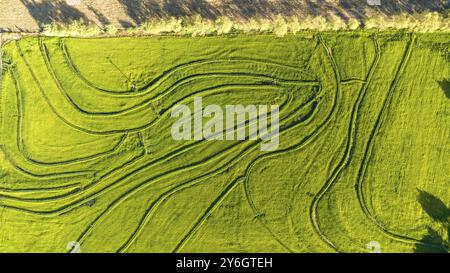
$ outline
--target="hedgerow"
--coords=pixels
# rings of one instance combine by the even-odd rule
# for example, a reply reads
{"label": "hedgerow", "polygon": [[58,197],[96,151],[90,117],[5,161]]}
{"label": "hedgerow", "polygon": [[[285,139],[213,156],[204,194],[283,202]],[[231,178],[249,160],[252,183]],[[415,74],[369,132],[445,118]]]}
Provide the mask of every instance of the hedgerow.
{"label": "hedgerow", "polygon": [[81,37],[125,35],[184,35],[197,36],[220,35],[235,33],[272,33],[281,37],[289,33],[294,34],[298,32],[307,30],[316,31],[331,31],[364,29],[373,30],[409,30],[419,32],[450,31],[450,16],[435,12],[412,14],[403,14],[391,16],[381,15],[376,15],[362,21],[352,18],[346,21],[337,16],[322,17],[324,16],[288,17],[278,15],[271,18],[251,18],[247,20],[236,20],[226,17],[219,17],[215,20],[203,18],[199,15],[188,18],[182,18],[170,17],[162,19],[153,19],[145,22],[138,26],[124,29],[120,29],[112,25],[101,28],[96,25],[91,25],[78,21],[64,25],[55,23],[44,26],[43,33],[48,36],[72,36]]}

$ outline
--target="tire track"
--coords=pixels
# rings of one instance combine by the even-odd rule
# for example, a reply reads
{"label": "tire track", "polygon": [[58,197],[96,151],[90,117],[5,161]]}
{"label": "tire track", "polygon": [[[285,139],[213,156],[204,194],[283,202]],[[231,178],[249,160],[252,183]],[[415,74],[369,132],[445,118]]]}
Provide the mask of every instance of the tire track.
{"label": "tire track", "polygon": [[[336,87],[335,94],[332,106],[328,115],[320,126],[310,135],[305,138],[297,145],[293,147],[291,151],[297,151],[302,149],[315,140],[319,136],[328,125],[335,114],[338,108],[338,103],[340,99],[340,95],[339,78],[337,73],[336,76]],[[256,166],[257,160],[250,165],[245,177],[244,183],[244,187],[247,199],[247,200],[255,215],[260,215],[253,201],[249,185],[249,176],[252,170]],[[269,227],[258,217],[257,218],[258,220],[274,239],[280,243],[284,248],[288,249],[288,251],[293,252],[287,245],[283,243],[280,239],[276,237]],[[326,51],[333,69],[336,74],[336,66],[333,65],[335,59],[331,59],[331,51],[329,51],[320,35],[318,35],[319,42],[323,45]],[[265,157],[272,157],[276,156],[280,152],[290,152],[279,150],[281,151],[276,151],[271,154],[265,155]],[[318,235],[323,239],[320,229],[318,231]]]}
{"label": "tire track", "polygon": [[[97,130],[87,129],[73,123],[69,121],[55,108],[53,104],[43,90],[38,81],[31,68],[28,64],[22,53],[20,55],[23,59],[23,60],[27,65],[36,83],[40,89],[45,99],[54,113],[62,120],[67,124],[77,130],[84,132],[88,134],[97,135],[105,135],[118,134],[126,132],[137,132],[144,129],[147,129],[154,125],[159,119],[154,116],[149,123],[143,125],[139,127],[123,129]],[[184,98],[185,99],[199,93],[208,91],[213,92],[215,88],[236,87],[240,86],[245,87],[254,87],[263,86],[268,89],[267,83],[263,83],[258,85],[253,84],[247,85],[220,85],[212,88],[208,88],[197,92],[192,93]],[[309,86],[317,84],[317,83],[306,82],[305,85]],[[167,107],[164,112],[159,114],[160,116],[168,111],[169,107]],[[171,105],[178,103],[183,100],[181,99]],[[273,84],[273,86],[277,86],[277,84]],[[21,53],[20,47],[18,47],[18,48]],[[101,125],[100,123],[96,125]]]}
{"label": "tire track", "polygon": [[[40,50],[46,64],[47,68],[61,92],[68,102],[81,113],[89,115],[102,116],[111,116],[127,114],[135,112],[139,112],[142,108],[147,108],[151,104],[158,100],[160,100],[178,88],[179,88],[196,81],[210,78],[214,79],[218,77],[233,77],[237,78],[242,77],[253,77],[276,83],[282,83],[286,84],[291,83],[310,85],[318,84],[316,83],[318,82],[312,81],[285,79],[265,74],[242,72],[233,72],[236,70],[233,66],[233,71],[209,73],[199,73],[194,72],[193,67],[189,72],[190,74],[176,81],[170,86],[166,88],[162,88],[161,91],[157,91],[157,88],[164,84],[168,80],[169,82],[173,79],[165,76],[163,81],[157,83],[148,91],[139,95],[139,97],[144,97],[142,101],[138,102],[132,106],[120,110],[105,112],[93,112],[82,109],[70,96],[61,83],[51,63],[48,51],[40,39]],[[211,60],[201,61],[193,64],[201,67],[205,65],[219,64],[228,65],[235,63],[241,63],[249,66],[253,63],[259,63],[249,59],[219,59],[215,60]],[[145,95],[156,90],[155,95],[145,98]],[[184,74],[175,70],[173,75]],[[271,66],[271,63],[263,63],[267,66]],[[272,69],[266,69],[263,71],[272,71]],[[186,67],[190,67],[194,65],[189,65]],[[245,67],[248,71],[249,67]]]}
{"label": "tire track", "polygon": [[[330,187],[329,181],[325,183],[325,184],[314,197],[310,207],[309,214],[311,222],[315,231],[324,242],[335,251],[338,251],[336,247],[323,233],[320,228],[317,211],[317,206],[318,202]],[[338,68],[332,52],[330,48],[326,44],[320,34],[318,36],[319,41],[324,48],[327,54],[331,64],[333,70],[335,75],[336,86],[335,97],[335,102],[333,106],[333,111],[330,113],[328,122],[330,122],[333,116],[336,112],[337,106],[339,103],[341,96],[341,80]]]}
{"label": "tire track", "polygon": [[[357,121],[360,108],[367,92],[367,90],[372,81],[373,76],[378,66],[381,54],[380,51],[380,47],[375,37],[374,39],[374,43],[376,54],[375,58],[372,64],[364,84],[359,93],[356,101],[352,108],[351,118],[347,133],[347,140],[344,154],[337,166],[333,169],[332,174],[327,180],[325,184],[321,189],[314,197],[310,209],[310,218],[314,225],[316,230],[321,234],[321,238],[331,247],[335,250],[339,252],[339,250],[336,246],[320,229],[318,210],[319,203],[325,195],[331,188],[334,185],[344,169],[350,164],[355,146],[356,142],[357,125]],[[339,75],[336,64],[335,69],[336,75]],[[338,81],[339,76],[335,77]],[[334,58],[331,54],[330,58]],[[324,42],[324,46],[326,46]]]}
{"label": "tire track", "polygon": [[[191,180],[185,183],[175,187],[162,195],[154,202],[146,212],[145,216],[141,221],[138,227],[135,231],[125,243],[119,248],[118,252],[125,252],[130,246],[138,237],[142,231],[146,224],[151,218],[153,214],[164,201],[171,196],[181,190],[198,184],[205,179],[213,177],[220,174],[235,165],[237,161],[241,161],[247,154],[252,152],[259,145],[261,141],[256,141],[258,142],[252,145],[242,153],[232,159],[226,164],[215,171],[211,172],[207,177],[202,177],[200,180],[196,179]],[[298,122],[293,125],[289,126],[284,131],[295,128],[303,122]]]}
{"label": "tire track", "polygon": [[[24,60],[26,62],[25,58],[22,52],[20,55]],[[38,80],[37,82],[36,80],[36,84],[39,85],[39,89],[40,87],[42,91],[42,88],[39,84]],[[29,63],[25,63],[28,65],[28,69],[31,69],[28,64]],[[35,75],[34,74],[33,77],[35,81],[36,79]]]}
{"label": "tire track", "polygon": [[[325,120],[313,133],[306,137],[296,145],[288,149],[281,150],[272,152],[264,155],[258,158],[250,164],[245,173],[243,177],[244,180],[243,183],[244,192],[248,203],[257,220],[273,239],[278,242],[281,246],[289,252],[293,253],[296,252],[292,249],[280,239],[279,239],[266,223],[262,220],[260,216],[261,214],[254,203],[250,189],[249,183],[251,173],[257,164],[265,159],[274,158],[282,154],[293,152],[296,152],[304,148],[318,137],[326,126],[328,122],[328,116]],[[310,115],[306,118],[300,122],[308,124],[314,116],[314,113],[317,108],[315,107]],[[331,117],[331,111],[329,115]],[[332,109],[335,107],[333,105]]]}
{"label": "tire track", "polygon": [[[176,73],[178,69],[187,68],[191,68],[191,66],[209,64],[217,62],[217,60],[200,60],[192,61],[180,64],[173,67],[166,71],[161,74],[144,86],[133,91],[129,90],[125,91],[111,90],[104,89],[96,86],[91,82],[85,78],[74,63],[70,53],[63,39],[61,39],[59,44],[64,56],[65,61],[74,74],[82,80],[86,85],[99,91],[107,93],[111,93],[118,96],[133,97],[141,96],[145,95],[144,92],[147,93],[152,91],[153,89],[142,92],[141,91],[151,88],[161,82],[169,78]],[[249,59],[228,58],[227,61],[252,61],[260,63],[264,65],[269,64],[278,66],[285,69],[293,69],[308,77],[315,78],[315,76],[307,71],[295,66],[288,65],[281,63],[253,58]],[[133,94],[137,92],[140,92],[139,94]]]}
{"label": "tire track", "polygon": [[[5,156],[6,159],[11,162],[13,167],[24,174],[31,176],[31,177],[48,178],[52,177],[83,176],[89,175],[94,172],[90,170],[74,171],[69,171],[53,173],[53,172],[48,173],[42,172],[38,173],[27,170],[23,167],[20,167],[17,163],[11,156],[7,148],[4,144],[0,144],[0,148]],[[15,94],[15,100],[16,106],[20,104],[20,92],[17,88],[10,94]],[[8,68],[9,75],[13,83],[13,86],[17,87],[16,84],[17,84],[15,76],[12,68]],[[39,169],[40,169],[44,166],[41,164],[35,163],[29,160],[28,158],[24,157],[24,161],[33,166],[33,165]],[[19,117],[15,125],[19,126]],[[20,112],[20,108],[17,108],[18,112]]]}
{"label": "tire track", "polygon": [[[144,213],[144,215],[139,222],[138,226],[128,239],[116,252],[123,252],[133,243],[142,231],[145,225],[153,215],[154,212],[164,200],[171,196],[178,191],[185,188],[194,186],[204,180],[215,176],[226,171],[235,160],[242,158],[256,146],[251,144],[244,152],[231,159],[228,164],[224,164],[223,166],[187,181],[175,187],[159,196]],[[128,198],[134,194],[158,182],[158,181],[152,178],[145,181],[127,192],[116,200],[90,224],[77,240],[81,244],[90,233],[93,228],[95,227],[102,217],[105,217]],[[215,155],[211,157],[217,156]]]}
{"label": "tire track", "polygon": [[[239,182],[245,178],[245,176],[240,176],[232,181],[219,195],[210,205],[204,213],[198,219],[195,223],[182,239],[179,242],[172,252],[175,253],[180,251],[192,237],[193,235],[201,226],[217,207],[218,207],[228,194],[230,192],[236,187]],[[286,249],[290,252],[293,252],[289,248],[272,233],[271,232],[272,237]],[[307,119],[301,121],[301,123],[308,121]],[[296,111],[300,110],[297,107]],[[311,113],[310,117],[314,116]],[[314,110],[316,109],[314,106]]]}
{"label": "tire track", "polygon": [[[20,47],[18,48],[20,52],[19,52],[21,57],[24,57],[22,51],[21,53]],[[30,66],[28,65],[27,63],[28,67]],[[48,200],[47,198],[46,200]],[[25,62],[26,62],[26,61],[25,60]],[[29,69],[30,69],[31,68],[29,68]]]}
{"label": "tire track", "polygon": [[[111,190],[118,187],[120,182],[125,179],[134,174],[145,171],[146,167],[151,167],[157,163],[162,163],[171,159],[177,156],[202,144],[202,141],[200,141],[188,146],[184,149],[173,151],[167,154],[166,158],[159,158],[143,165],[136,169],[120,177],[120,178],[109,184],[104,188],[81,200],[63,206],[59,208],[48,211],[38,211],[34,210],[20,209],[25,212],[38,214],[48,216],[60,215],[62,213],[66,213],[71,210],[94,198],[96,198],[107,190]],[[32,200],[28,200],[28,201],[35,202],[43,202],[48,200]],[[90,185],[81,191],[84,192],[88,188],[92,187]],[[71,196],[64,195],[59,197],[67,198]],[[165,174],[170,174],[170,172],[166,172]],[[15,207],[7,206],[10,208],[14,208]],[[184,168],[178,168],[179,170]],[[53,201],[53,198],[49,199]],[[78,205],[76,204],[81,203]]]}
{"label": "tire track", "polygon": [[[129,176],[136,174],[140,172],[144,172],[147,167],[151,167],[156,164],[166,162],[176,157],[197,147],[203,143],[201,140],[190,145],[185,146],[180,149],[171,152],[162,157],[156,159],[146,163],[138,168],[122,176],[114,182],[107,187],[117,184],[122,180],[127,178]],[[103,176],[98,179],[97,182],[101,181],[106,178],[113,173],[121,170],[123,166],[118,167],[120,168],[115,169]],[[37,201],[42,202],[48,199],[43,200],[39,199],[39,200],[32,199],[27,201]],[[92,184],[82,190],[84,191],[93,186]],[[89,196],[93,198],[98,196]],[[140,158],[144,155],[142,154],[139,158]],[[69,197],[64,195],[63,197]]]}
{"label": "tire track", "polygon": [[[158,197],[146,211],[138,226],[126,242],[120,247],[118,251],[123,252],[134,242],[142,231],[146,224],[151,218],[154,213],[162,202],[180,190],[196,185],[202,181],[224,172],[235,164],[256,148],[261,143],[257,141],[238,155],[234,157],[226,164],[212,171],[190,180],[179,185],[164,193]],[[128,196],[123,195],[120,200],[116,199],[113,204],[109,207],[91,223],[88,227],[80,236],[77,241],[81,243],[86,237],[100,219],[102,216],[109,214],[112,209],[119,206],[124,200],[136,192],[153,184],[156,182],[149,179],[137,187],[127,193]],[[288,126],[284,131],[295,128],[302,123],[296,123],[296,124]]]}
{"label": "tire track", "polygon": [[90,156],[63,161],[55,162],[45,162],[34,160],[24,155],[30,154],[26,150],[23,137],[24,121],[23,122],[24,117],[23,116],[25,111],[24,108],[24,98],[21,90],[18,84],[17,78],[13,72],[12,76],[14,80],[14,85],[16,89],[17,103],[17,107],[18,111],[17,144],[20,152],[31,162],[42,165],[50,165],[54,166],[67,165],[77,163],[83,163],[107,156],[116,152],[123,143],[126,138],[129,134],[125,134],[121,136],[112,149],[99,153]]}
{"label": "tire track", "polygon": [[[18,114],[17,113],[16,132],[16,138],[15,142],[17,146],[18,151],[26,162],[32,165],[34,165],[38,168],[54,166],[62,167],[66,169],[73,165],[85,162],[96,159],[102,156],[106,156],[114,152],[118,148],[125,138],[125,135],[122,138],[113,150],[109,151],[96,155],[91,156],[83,159],[84,160],[71,160],[63,162],[58,162],[50,163],[37,161],[30,158],[25,155],[29,154],[21,149],[21,144],[23,140],[21,138],[21,129],[23,125],[23,97],[19,88],[17,85],[17,79],[12,69],[8,69],[10,73],[10,76],[13,81],[15,89],[16,99],[16,103]],[[95,171],[89,170],[80,170],[78,171],[68,171],[52,173],[51,176],[55,176],[59,174],[64,175],[72,174],[76,175],[83,174],[90,174]],[[9,158],[11,157],[9,150],[5,144],[2,148]]]}
{"label": "tire track", "polygon": [[175,247],[172,251],[172,253],[178,253],[187,243],[192,237],[201,227],[205,223],[208,218],[222,203],[235,188],[240,184],[242,177],[238,177],[228,184],[225,188],[210,205],[205,211],[195,222],[187,233],[183,237]]}
{"label": "tire track", "polygon": [[439,249],[441,246],[429,243],[422,242],[421,240],[415,239],[407,236],[401,235],[391,231],[382,224],[370,210],[367,205],[364,190],[364,183],[370,159],[371,158],[375,143],[375,137],[379,132],[383,122],[387,115],[387,110],[392,102],[393,95],[398,85],[399,80],[404,72],[406,67],[409,62],[416,38],[415,33],[410,33],[410,40],[405,51],[400,64],[393,81],[390,87],[374,126],[368,140],[362,162],[359,170],[355,187],[358,200],[361,208],[368,219],[373,223],[386,235],[392,239],[402,242],[412,244],[418,244]]}

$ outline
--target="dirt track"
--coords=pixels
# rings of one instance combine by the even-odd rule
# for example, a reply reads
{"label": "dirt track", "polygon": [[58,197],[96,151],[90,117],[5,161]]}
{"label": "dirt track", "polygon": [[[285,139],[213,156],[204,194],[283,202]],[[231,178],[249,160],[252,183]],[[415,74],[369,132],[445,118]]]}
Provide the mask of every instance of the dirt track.
{"label": "dirt track", "polygon": [[290,16],[320,15],[325,16],[336,15],[344,19],[355,18],[361,21],[375,13],[394,14],[405,12],[409,13],[427,11],[436,11],[441,12],[448,8],[450,1],[446,0],[381,0],[381,6],[369,6],[366,0],[0,0],[0,31],[23,32],[36,32],[44,25],[52,22],[67,23],[77,20],[81,20],[103,26],[111,24],[121,28],[137,25],[150,18],[172,16],[185,16],[200,15],[206,18],[214,18],[222,15],[234,18],[247,18],[256,16],[269,17],[278,14]]}

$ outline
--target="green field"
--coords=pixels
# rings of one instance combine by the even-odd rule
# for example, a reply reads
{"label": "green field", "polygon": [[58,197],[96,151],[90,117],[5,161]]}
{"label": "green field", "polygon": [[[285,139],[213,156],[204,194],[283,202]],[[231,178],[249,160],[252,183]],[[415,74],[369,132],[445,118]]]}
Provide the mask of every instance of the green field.
{"label": "green field", "polygon": [[[68,252],[76,241],[84,252],[371,252],[370,245],[376,242],[383,252],[423,252],[448,251],[450,208],[450,37],[449,33],[419,34],[400,32],[361,32],[351,33],[297,34],[281,38],[271,35],[245,35],[202,37],[130,37],[93,39],[71,38],[24,38],[4,44],[0,101],[0,252]],[[259,140],[233,141],[175,141],[171,136],[171,109],[178,104],[192,105],[195,97],[203,97],[203,104],[280,105],[280,146],[276,151],[261,152]]]}

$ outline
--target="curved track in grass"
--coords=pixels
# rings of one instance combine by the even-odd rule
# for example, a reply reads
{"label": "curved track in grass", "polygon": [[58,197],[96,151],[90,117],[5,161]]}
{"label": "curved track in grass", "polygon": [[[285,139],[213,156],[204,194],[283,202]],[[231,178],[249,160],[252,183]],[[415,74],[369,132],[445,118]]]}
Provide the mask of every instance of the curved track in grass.
{"label": "curved track in grass", "polygon": [[[144,96],[158,86],[164,81],[175,75],[179,69],[189,69],[195,66],[202,65],[206,65],[216,63],[221,60],[196,60],[182,63],[174,66],[157,76],[142,87],[134,90],[111,90],[98,87],[86,78],[79,70],[74,62],[68,49],[63,39],[60,39],[59,46],[64,56],[64,60],[75,76],[80,78],[86,85],[98,91],[117,96],[131,98]],[[277,62],[258,59],[247,59],[247,60],[265,65],[269,64],[278,66],[283,69],[293,69],[310,78],[314,78],[314,75],[305,70],[298,68],[298,67]],[[227,61],[246,61],[246,59],[228,58]]]}
{"label": "curved track in grass", "polygon": [[[368,61],[352,63],[345,48],[329,46],[334,36],[315,34],[313,38],[294,45],[297,52],[286,54],[268,54],[267,59],[242,57],[254,52],[253,48],[238,55],[226,45],[199,56],[186,57],[181,53],[175,53],[172,67],[165,67],[164,62],[156,76],[140,71],[138,66],[153,64],[138,62],[129,70],[123,71],[110,60],[113,75],[119,76],[112,66],[116,67],[127,80],[104,84],[89,75],[107,68],[108,64],[104,59],[86,74],[82,71],[89,63],[76,63],[82,59],[65,38],[40,38],[15,41],[7,49],[7,54],[13,61],[4,67],[0,97],[0,164],[0,182],[0,208],[25,218],[52,222],[67,221],[86,212],[90,215],[77,228],[74,235],[85,250],[131,252],[142,249],[143,240],[175,223],[178,229],[167,232],[168,243],[162,248],[177,252],[185,251],[204,229],[209,218],[239,186],[243,188],[238,200],[254,217],[254,221],[272,243],[277,243],[284,252],[297,252],[301,248],[291,236],[299,236],[296,229],[306,230],[316,246],[330,251],[345,252],[347,248],[326,224],[325,202],[338,188],[353,196],[349,212],[353,209],[359,214],[348,221],[363,221],[375,235],[403,248],[412,244],[440,248],[436,245],[399,234],[384,224],[368,202],[370,193],[365,188],[379,135],[388,119],[398,89],[404,85],[403,78],[416,43],[416,36],[387,36],[385,53],[379,45],[385,34],[373,33],[359,38],[361,55]],[[280,147],[275,151],[259,151],[262,140],[213,143],[202,140],[177,142],[170,138],[171,111],[178,104],[191,105],[199,95],[214,103],[275,104],[280,105]],[[307,162],[300,170],[309,174],[319,169],[320,181],[312,183],[276,184],[269,189],[279,189],[282,195],[292,187],[283,200],[258,199],[258,194],[265,195],[266,186],[257,185],[258,178],[268,167],[286,162],[275,160],[286,155],[295,162]],[[172,219],[172,205],[178,207],[192,191],[199,194],[201,202],[193,210]],[[310,199],[300,199],[305,213],[302,226],[295,226],[293,208],[299,200],[297,194],[300,187]],[[130,56],[117,51],[112,51],[97,57],[118,58]],[[119,235],[104,245],[96,245],[99,237]],[[338,186],[344,177],[353,177],[348,187]],[[239,125],[249,129],[257,119]],[[387,80],[380,67],[392,71]],[[340,206],[344,200],[333,199],[332,206]],[[41,107],[45,108],[40,119],[34,119]],[[375,106],[368,106],[370,96],[375,96]],[[47,118],[48,126],[41,129],[39,123]],[[151,228],[160,221],[164,222],[156,231]],[[287,226],[277,227],[281,218]],[[384,80],[380,89],[374,84]],[[214,195],[206,193],[213,186]],[[362,239],[368,236],[352,233]],[[344,80],[340,75],[352,74]],[[364,73],[352,73],[360,68]],[[53,157],[60,147],[61,153]]]}
{"label": "curved track in grass", "polygon": [[[68,212],[111,190],[118,188],[128,177],[139,172],[144,172],[146,167],[169,160],[174,157],[195,147],[195,145],[188,147],[186,147],[179,151],[173,151],[162,157],[155,160],[147,161],[147,163],[139,165],[134,163],[144,158],[140,156],[128,163],[131,165],[134,164],[139,167],[127,172],[123,175],[107,183],[103,182],[111,176],[115,175],[125,169],[129,169],[126,165],[115,169],[99,178],[90,184],[72,192],[55,195],[44,198],[23,198],[11,196],[3,196],[7,199],[10,199],[16,202],[40,204],[48,204],[44,206],[49,207],[51,202],[56,201],[60,202],[62,199],[72,200],[73,196],[80,196],[79,198],[59,206],[51,209],[40,210],[28,208],[24,208],[23,206],[18,206],[3,204],[1,206],[29,213],[43,215],[51,217]],[[20,56],[28,68],[33,79],[41,91],[43,97],[46,98],[45,92],[40,86],[36,76],[25,58],[25,57],[18,44],[16,45]],[[53,111],[61,120],[67,124],[69,124],[65,119],[60,116],[52,105],[48,104]],[[172,104],[173,105],[193,96],[192,93],[180,99]],[[264,84],[259,86],[267,86],[267,78],[263,78]],[[317,85],[317,83],[304,83],[308,86]],[[169,107],[162,115],[168,115]],[[212,90],[214,94],[221,93],[217,90]],[[72,127],[77,130],[82,131],[82,128]],[[302,86],[302,82],[296,82],[296,84],[300,83]],[[201,90],[199,93],[203,92],[205,90]],[[103,186],[97,186],[101,183]],[[270,87],[274,87],[273,83]],[[256,75],[257,77],[261,75]]]}
{"label": "curved track in grass", "polygon": [[[224,164],[212,171],[208,172],[172,188],[158,197],[146,211],[140,221],[139,225],[129,238],[117,251],[122,252],[126,251],[130,245],[134,242],[160,205],[164,203],[167,199],[181,190],[191,187],[198,184],[207,179],[226,171],[247,155],[256,149],[260,143],[258,142],[249,146],[242,152],[228,161],[228,163]],[[122,196],[118,199],[115,200],[111,206],[95,219],[81,235],[78,239],[78,242],[82,243],[96,225],[101,217],[106,217],[111,211],[113,209],[117,207],[127,199],[133,197],[131,196],[155,183],[154,179],[149,179],[142,183],[125,195]],[[283,131],[294,128],[302,124],[300,123],[296,123],[285,128]]]}
{"label": "curved track in grass", "polygon": [[409,61],[416,38],[416,34],[412,33],[410,35],[410,40],[405,51],[398,69],[391,84],[375,123],[365,147],[366,147],[360,167],[355,185],[355,189],[360,206],[367,218],[379,228],[384,234],[393,239],[404,243],[424,245],[430,247],[438,249],[442,249],[442,246],[426,242],[391,231],[380,222],[369,208],[367,204],[364,189],[364,183],[368,166],[375,144],[376,135],[377,135],[387,115],[387,110],[392,102],[393,95],[398,85],[399,80],[403,73]]}

